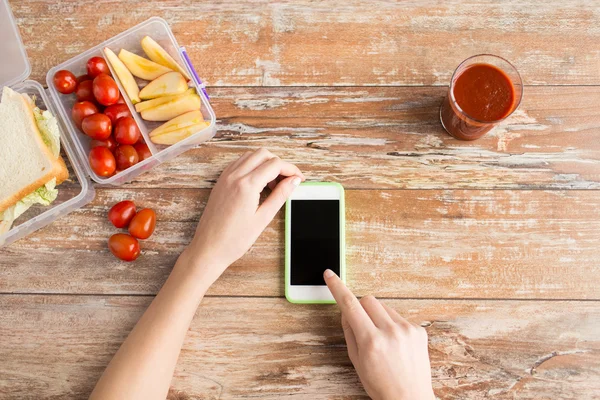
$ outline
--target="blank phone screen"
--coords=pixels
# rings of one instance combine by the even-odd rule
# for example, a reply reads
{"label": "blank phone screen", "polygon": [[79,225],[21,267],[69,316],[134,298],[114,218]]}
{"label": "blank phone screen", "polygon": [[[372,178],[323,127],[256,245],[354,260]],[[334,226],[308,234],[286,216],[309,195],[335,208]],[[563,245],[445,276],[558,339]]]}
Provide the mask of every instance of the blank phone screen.
{"label": "blank phone screen", "polygon": [[323,274],[326,269],[330,269],[340,275],[340,200],[291,200],[291,285],[325,285]]}

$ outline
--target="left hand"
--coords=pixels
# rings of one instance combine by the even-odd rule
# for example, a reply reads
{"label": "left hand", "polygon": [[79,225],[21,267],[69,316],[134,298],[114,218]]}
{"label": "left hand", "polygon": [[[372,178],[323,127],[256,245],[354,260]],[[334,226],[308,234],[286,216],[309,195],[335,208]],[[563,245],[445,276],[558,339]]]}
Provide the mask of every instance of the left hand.
{"label": "left hand", "polygon": [[[294,165],[281,160],[266,149],[262,148],[254,152],[248,152],[232,163],[224,170],[211,193],[191,244],[186,252],[191,254],[191,263],[209,284],[213,283],[227,267],[246,253],[283,205],[287,199],[304,178],[300,170]],[[272,189],[270,195],[260,204],[260,194],[267,185]]]}

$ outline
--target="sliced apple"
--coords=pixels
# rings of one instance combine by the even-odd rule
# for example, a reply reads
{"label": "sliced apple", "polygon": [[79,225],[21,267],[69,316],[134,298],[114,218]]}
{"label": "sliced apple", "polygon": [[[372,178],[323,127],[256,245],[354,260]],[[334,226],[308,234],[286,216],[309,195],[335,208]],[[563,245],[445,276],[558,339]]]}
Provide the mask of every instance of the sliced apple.
{"label": "sliced apple", "polygon": [[190,126],[199,124],[205,121],[201,112],[202,111],[197,110],[195,111],[191,111],[174,118],[158,127],[149,133],[150,137],[161,135],[168,132],[178,130]]}
{"label": "sliced apple", "polygon": [[142,57],[123,49],[119,53],[119,58],[134,76],[147,80],[153,80],[166,73],[174,71],[172,69],[159,64]]}
{"label": "sliced apple", "polygon": [[194,125],[189,126],[178,130],[172,131],[156,136],[150,138],[153,143],[158,144],[167,145],[171,145],[176,143],[196,133],[209,126],[209,122],[202,122],[202,123]]}
{"label": "sliced apple", "polygon": [[169,68],[173,70],[181,73],[188,82],[190,77],[185,69],[178,64],[175,60],[168,52],[149,36],[145,36],[141,42],[141,46],[144,51],[149,58],[154,62]]}
{"label": "sliced apple", "polygon": [[121,61],[113,51],[107,47],[105,47],[104,52],[107,58],[131,102],[135,105],[141,101],[139,94],[140,90],[133,76],[122,61]]}
{"label": "sliced apple", "polygon": [[174,95],[184,93],[188,88],[187,83],[184,77],[178,72],[169,72],[152,81],[140,91],[140,98],[144,100],[153,99],[158,97]]}
{"label": "sliced apple", "polygon": [[141,114],[142,118],[147,121],[168,121],[178,116],[190,111],[199,110],[201,106],[201,102],[200,97],[196,94],[190,94],[185,96],[178,96],[174,99],[170,101],[149,109],[142,111]]}
{"label": "sliced apple", "polygon": [[135,105],[136,112],[141,112],[148,109],[158,106],[162,104],[167,103],[179,97],[184,96],[191,94],[195,94],[196,93],[194,88],[190,88],[183,93],[176,95],[159,97],[151,100],[144,101]]}

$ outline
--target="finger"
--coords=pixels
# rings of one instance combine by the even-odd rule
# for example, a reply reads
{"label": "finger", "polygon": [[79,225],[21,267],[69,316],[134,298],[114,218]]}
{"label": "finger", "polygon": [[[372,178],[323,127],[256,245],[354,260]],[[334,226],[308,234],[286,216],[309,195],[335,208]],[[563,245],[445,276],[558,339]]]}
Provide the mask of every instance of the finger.
{"label": "finger", "polygon": [[275,157],[277,157],[269,151],[264,148],[261,148],[250,154],[247,158],[246,158],[237,166],[236,170],[238,170],[241,176],[243,176],[249,173],[265,162]]}
{"label": "finger", "polygon": [[381,303],[388,314],[393,321],[399,325],[405,328],[409,328],[412,324],[407,320],[404,318],[393,309],[385,304],[386,303]]}
{"label": "finger", "polygon": [[359,301],[373,322],[378,328],[383,329],[389,328],[395,325],[394,321],[383,306],[382,303],[373,296],[365,296]]}
{"label": "finger", "polygon": [[293,164],[283,161],[279,157],[274,157],[265,162],[252,171],[247,176],[255,187],[262,189],[270,182],[280,176],[288,177],[289,176],[298,176],[303,178],[303,175],[299,169]]}
{"label": "finger", "polygon": [[256,213],[262,225],[266,226],[272,220],[294,190],[300,183],[302,179],[298,176],[291,176],[280,181],[260,206]]}
{"label": "finger", "polygon": [[346,319],[342,313],[342,327],[344,332],[344,336],[346,341],[348,354],[351,361],[355,367],[357,367],[356,363],[358,362],[358,349],[355,336],[353,331],[351,327]]}
{"label": "finger", "polygon": [[368,315],[352,292],[348,289],[337,275],[332,271],[328,269],[324,274],[325,281],[329,289],[353,331],[358,342],[361,342],[373,333],[376,328],[373,322]]}

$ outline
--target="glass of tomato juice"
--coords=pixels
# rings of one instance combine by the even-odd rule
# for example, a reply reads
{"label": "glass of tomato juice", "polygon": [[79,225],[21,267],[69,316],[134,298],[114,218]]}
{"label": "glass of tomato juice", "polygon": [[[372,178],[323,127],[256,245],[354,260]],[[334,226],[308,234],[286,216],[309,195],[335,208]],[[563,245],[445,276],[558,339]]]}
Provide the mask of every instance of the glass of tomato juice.
{"label": "glass of tomato juice", "polygon": [[521,101],[523,92],[523,86],[521,78],[515,67],[509,62],[503,58],[488,54],[482,54],[469,57],[459,65],[453,75],[448,93],[440,108],[440,119],[443,127],[450,135],[460,140],[474,140],[480,138],[495,126],[513,113],[518,107]]}

